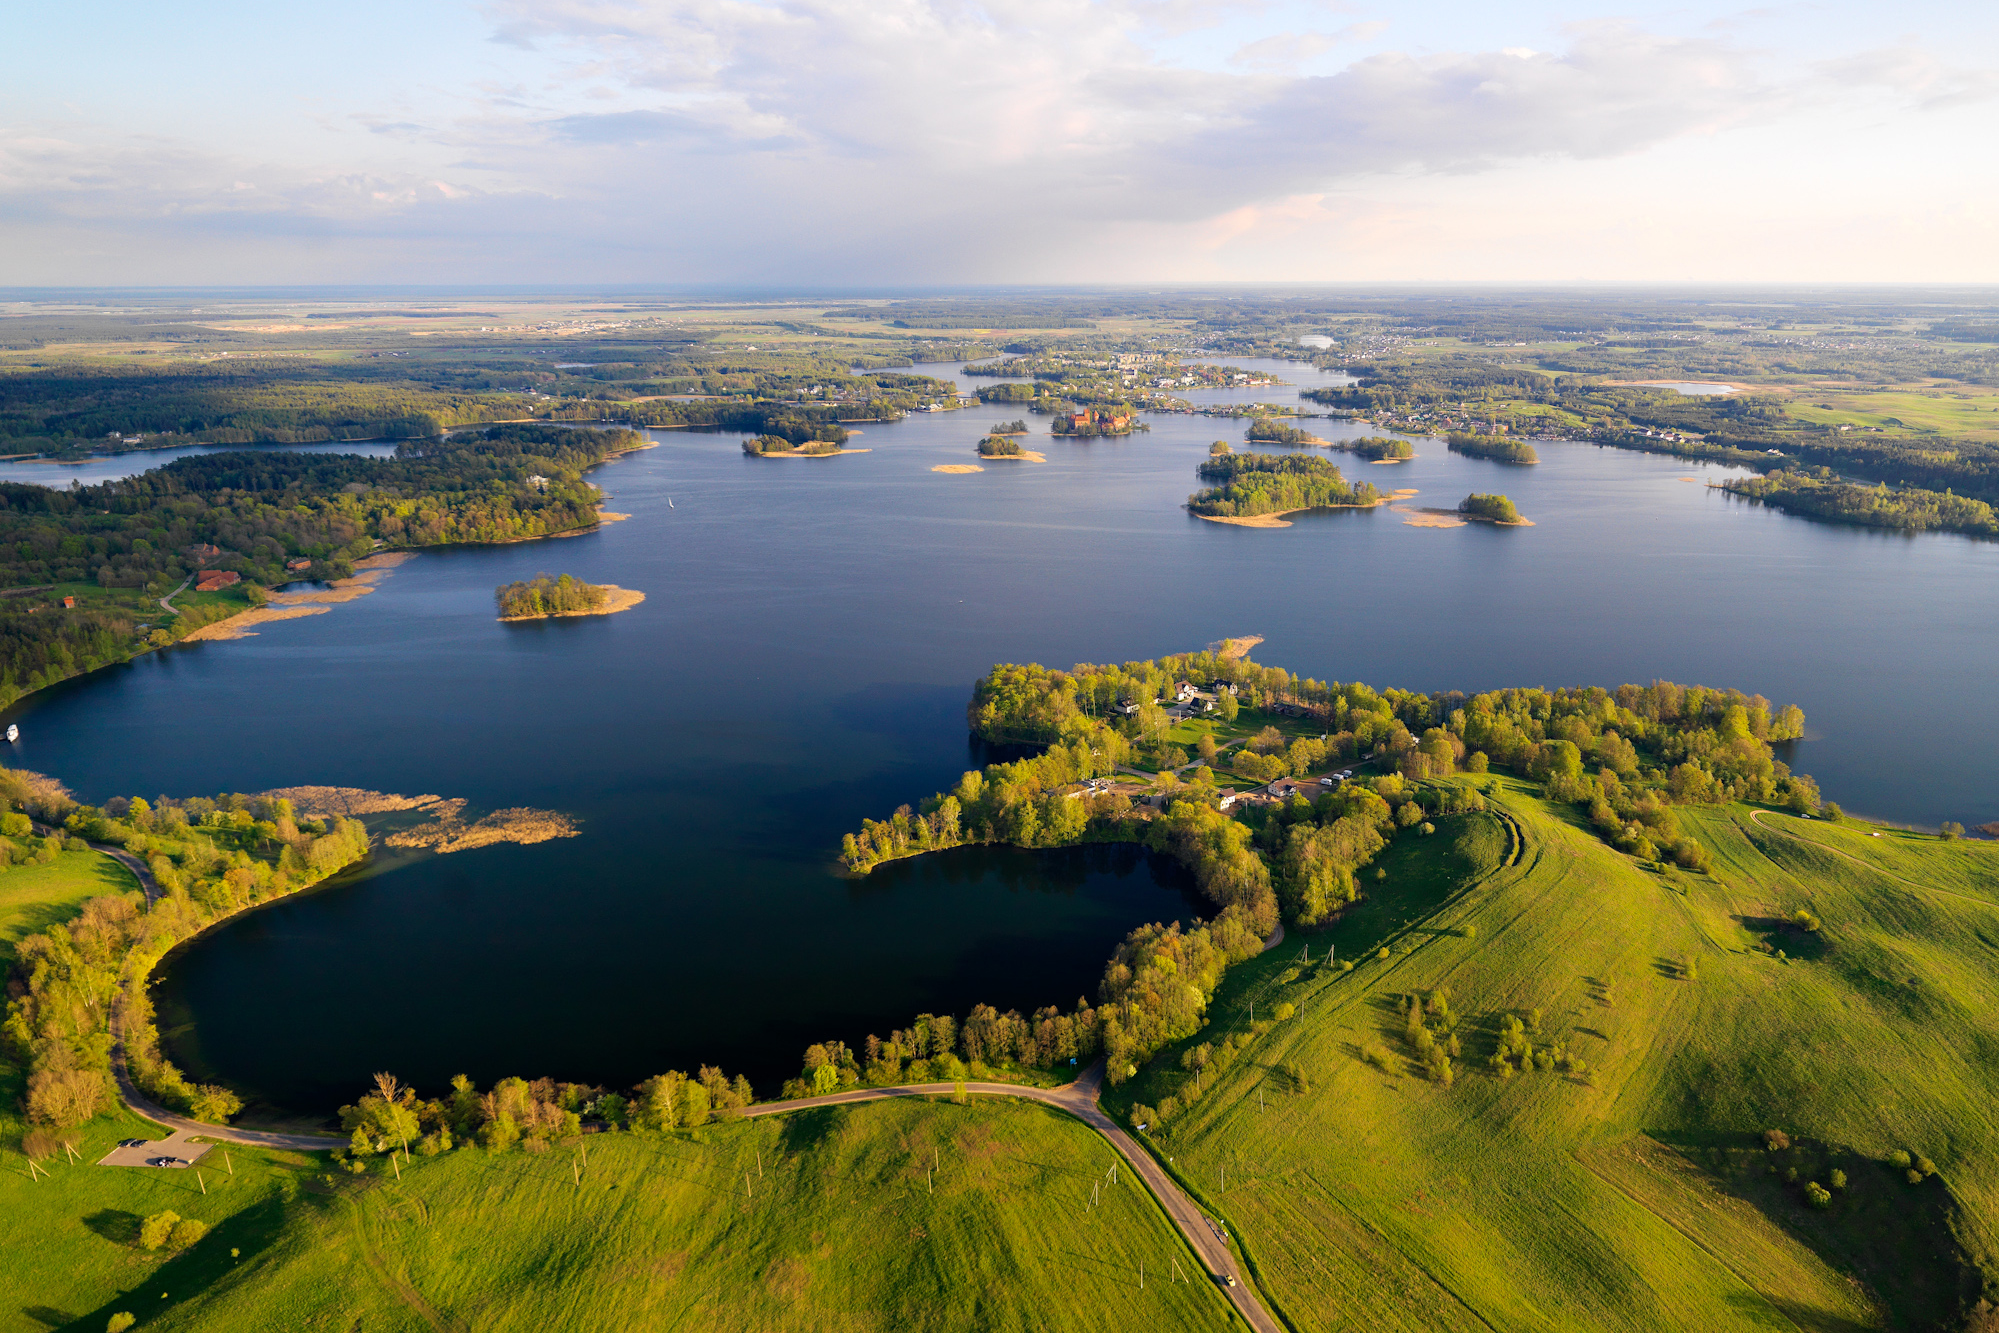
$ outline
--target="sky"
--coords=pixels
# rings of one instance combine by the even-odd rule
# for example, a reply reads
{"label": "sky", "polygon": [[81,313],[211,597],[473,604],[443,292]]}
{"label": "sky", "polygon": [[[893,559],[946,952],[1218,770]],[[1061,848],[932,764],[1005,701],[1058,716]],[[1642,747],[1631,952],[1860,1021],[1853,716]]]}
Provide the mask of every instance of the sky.
{"label": "sky", "polygon": [[1921,0],[1617,8],[1581,0],[783,0],[350,0],[316,7],[230,0],[76,0],[12,11],[0,67],[0,286],[378,283],[730,283],[784,285],[1189,282],[1999,282],[1999,5]]}

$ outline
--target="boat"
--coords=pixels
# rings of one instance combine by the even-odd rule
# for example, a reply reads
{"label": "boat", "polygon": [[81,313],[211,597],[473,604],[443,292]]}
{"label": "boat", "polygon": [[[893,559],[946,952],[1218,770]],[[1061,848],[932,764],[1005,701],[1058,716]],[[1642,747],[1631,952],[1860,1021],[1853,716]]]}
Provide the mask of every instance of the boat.
{"label": "boat", "polygon": [[669,497],[669,509],[674,508],[673,498]]}
{"label": "boat", "polygon": [[14,724],[9,724],[4,731],[5,738],[9,743],[17,742],[20,734],[18,725]]}

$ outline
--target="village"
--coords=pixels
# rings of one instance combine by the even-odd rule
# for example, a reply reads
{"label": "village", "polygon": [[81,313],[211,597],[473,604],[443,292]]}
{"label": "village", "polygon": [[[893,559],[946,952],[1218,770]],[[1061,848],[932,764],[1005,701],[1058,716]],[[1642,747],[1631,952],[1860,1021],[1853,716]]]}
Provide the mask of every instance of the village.
{"label": "village", "polygon": [[1170,696],[1146,701],[1127,699],[1116,709],[1122,717],[1135,718],[1149,705],[1161,709],[1168,724],[1159,736],[1162,742],[1175,745],[1195,744],[1205,735],[1215,743],[1214,759],[1197,758],[1160,770],[1120,765],[1115,776],[1092,778],[1069,787],[1063,794],[1072,799],[1121,796],[1135,804],[1161,809],[1186,787],[1185,777],[1205,767],[1217,792],[1217,806],[1224,811],[1279,807],[1296,797],[1310,801],[1353,778],[1360,765],[1329,764],[1324,771],[1256,780],[1220,767],[1230,751],[1239,751],[1273,728],[1288,741],[1328,736],[1299,706],[1276,702],[1266,711],[1243,709],[1226,721],[1223,697],[1236,698],[1238,685],[1218,680],[1205,687],[1186,679],[1173,682]]}

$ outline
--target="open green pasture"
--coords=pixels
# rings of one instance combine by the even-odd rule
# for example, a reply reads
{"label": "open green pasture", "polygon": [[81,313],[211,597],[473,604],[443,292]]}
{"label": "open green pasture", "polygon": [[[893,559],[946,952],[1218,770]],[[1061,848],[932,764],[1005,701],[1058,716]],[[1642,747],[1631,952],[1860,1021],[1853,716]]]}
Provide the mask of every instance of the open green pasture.
{"label": "open green pasture", "polygon": [[[1682,823],[1715,853],[1713,875],[1644,870],[1521,783],[1489,778],[1490,813],[1442,821],[1433,838],[1403,837],[1362,880],[1369,899],[1327,933],[1300,935],[1231,975],[1198,1042],[1214,1042],[1283,1001],[1297,1005],[1155,1141],[1190,1190],[1232,1223],[1268,1295],[1297,1328],[1925,1328],[1955,1325],[1994,1267],[1992,1225],[1999,1216],[1999,994],[1999,848],[1736,808],[1682,812]],[[1448,987],[1460,1054],[1450,1088],[1425,1074],[1405,1036],[1404,998]],[[1499,1074],[1487,1065],[1506,1015],[1521,1017],[1537,1047],[1565,1047],[1584,1057],[1588,1070]],[[1174,1050],[1124,1092],[1153,1105],[1180,1081]],[[1939,1175],[1912,1186],[1886,1160],[1899,1149],[1933,1159]],[[1840,1169],[1849,1182],[1822,1211],[1807,1204],[1803,1186]],[[1802,906],[1824,920],[1816,936],[1779,921]],[[1767,1153],[1760,1134],[1783,1129],[1794,1147]],[[1322,946],[1337,943],[1352,972],[1328,964]]]}
{"label": "open green pasture", "polygon": [[[399,1183],[379,1159],[362,1178],[295,1171],[182,1257],[149,1273],[130,1307],[157,1329],[829,1329],[1212,1329],[1230,1326],[1231,1311],[1148,1195],[1094,1133],[1052,1109],[997,1098],[965,1105],[902,1101],[725,1124],[675,1136],[595,1135],[537,1154],[462,1149],[406,1166]],[[133,1267],[116,1240],[92,1233],[102,1255]],[[111,1300],[88,1312],[98,1326],[123,1304]]]}

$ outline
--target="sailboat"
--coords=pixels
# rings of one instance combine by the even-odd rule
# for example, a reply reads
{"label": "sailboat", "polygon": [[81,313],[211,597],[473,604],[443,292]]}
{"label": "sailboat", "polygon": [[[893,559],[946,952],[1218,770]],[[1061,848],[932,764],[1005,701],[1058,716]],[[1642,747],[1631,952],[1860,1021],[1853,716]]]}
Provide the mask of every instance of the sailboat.
{"label": "sailboat", "polygon": [[673,501],[671,497],[669,497],[669,508],[671,509],[675,507]]}

